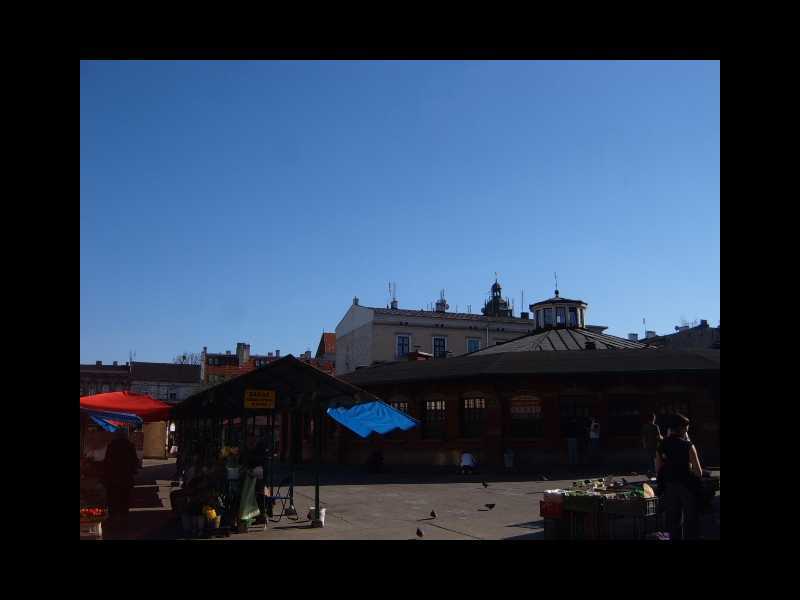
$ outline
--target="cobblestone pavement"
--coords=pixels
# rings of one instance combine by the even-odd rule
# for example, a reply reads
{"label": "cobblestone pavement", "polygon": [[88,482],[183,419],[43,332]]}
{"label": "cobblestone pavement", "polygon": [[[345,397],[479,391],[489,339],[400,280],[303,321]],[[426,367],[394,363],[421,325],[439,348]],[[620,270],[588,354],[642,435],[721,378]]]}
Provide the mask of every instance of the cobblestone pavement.
{"label": "cobblestone pavement", "polygon": [[[423,532],[422,541],[451,539],[500,540],[544,539],[543,522],[539,513],[539,503],[545,490],[570,486],[575,479],[606,474],[625,477],[630,481],[644,481],[646,477],[626,471],[612,473],[600,471],[569,473],[552,471],[545,481],[541,475],[486,475],[464,476],[433,474],[390,474],[370,475],[355,469],[327,469],[321,478],[321,507],[327,508],[325,528],[312,528],[307,518],[308,508],[313,505],[314,489],[308,468],[296,475],[295,505],[299,514],[299,521],[286,520],[254,527],[246,534],[236,534],[224,539],[355,540],[387,539],[396,540],[417,540],[417,528]],[[174,458],[166,461],[146,461],[138,477],[129,525],[126,531],[115,531],[114,526],[106,527],[105,539],[183,538],[170,512],[169,494],[174,473]],[[715,499],[713,512],[703,516],[703,538],[719,540],[719,493]],[[618,529],[622,537],[626,537],[626,528]],[[436,518],[429,517],[432,510],[436,512]]]}

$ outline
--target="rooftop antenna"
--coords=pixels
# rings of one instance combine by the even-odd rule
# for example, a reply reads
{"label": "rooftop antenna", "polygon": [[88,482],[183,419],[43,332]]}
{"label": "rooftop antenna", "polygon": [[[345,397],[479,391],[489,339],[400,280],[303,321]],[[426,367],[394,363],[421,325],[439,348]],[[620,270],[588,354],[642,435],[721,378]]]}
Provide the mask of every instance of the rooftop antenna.
{"label": "rooftop antenna", "polygon": [[521,306],[520,310],[521,312],[523,311],[525,307],[524,300],[524,290],[525,289],[521,290]]}
{"label": "rooftop antenna", "polygon": [[555,289],[555,296],[558,297],[559,295],[558,284],[557,273],[555,272],[554,271]]}

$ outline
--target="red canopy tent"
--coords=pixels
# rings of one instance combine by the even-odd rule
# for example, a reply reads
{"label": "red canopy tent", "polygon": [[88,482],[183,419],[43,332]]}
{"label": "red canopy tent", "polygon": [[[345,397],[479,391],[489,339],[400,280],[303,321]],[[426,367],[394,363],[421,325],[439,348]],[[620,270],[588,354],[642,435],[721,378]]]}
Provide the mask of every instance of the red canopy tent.
{"label": "red canopy tent", "polygon": [[139,416],[144,422],[165,421],[169,419],[172,410],[172,406],[164,402],[155,399],[148,395],[132,393],[127,391],[119,391],[80,397],[80,406],[87,409],[104,411],[130,413]]}

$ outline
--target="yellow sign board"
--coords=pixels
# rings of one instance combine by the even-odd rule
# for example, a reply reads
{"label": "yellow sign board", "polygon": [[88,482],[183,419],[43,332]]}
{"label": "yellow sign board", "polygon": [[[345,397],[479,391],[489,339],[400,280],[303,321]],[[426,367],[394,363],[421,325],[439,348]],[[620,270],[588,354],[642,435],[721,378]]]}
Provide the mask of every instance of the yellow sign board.
{"label": "yellow sign board", "polygon": [[276,402],[276,394],[274,390],[261,390],[249,389],[245,391],[244,402],[244,409],[274,409]]}

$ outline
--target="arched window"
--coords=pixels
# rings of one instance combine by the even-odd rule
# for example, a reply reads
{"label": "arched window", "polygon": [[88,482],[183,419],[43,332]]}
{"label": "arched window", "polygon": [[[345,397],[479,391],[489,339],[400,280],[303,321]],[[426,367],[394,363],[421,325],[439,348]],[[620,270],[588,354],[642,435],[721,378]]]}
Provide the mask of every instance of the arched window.
{"label": "arched window", "polygon": [[642,430],[641,407],[641,397],[629,394],[619,394],[607,396],[608,408],[608,433],[611,435],[627,435],[632,436],[639,435]]}
{"label": "arched window", "polygon": [[484,434],[486,419],[486,399],[482,397],[471,397],[462,399],[461,408],[461,437],[478,437]]}
{"label": "arched window", "polygon": [[398,410],[407,414],[408,414],[408,410],[409,406],[407,399],[401,397],[393,399],[389,402],[389,405]]}
{"label": "arched window", "polygon": [[657,423],[661,431],[662,435],[666,436],[668,427],[672,424],[671,416],[677,413],[681,414],[687,418],[691,418],[690,413],[689,399],[688,395],[678,393],[676,394],[664,394],[657,401],[657,407],[656,411]]}
{"label": "arched window", "polygon": [[446,423],[446,411],[445,402],[442,398],[437,400],[426,400],[423,404],[423,425],[422,434],[424,439],[441,439],[444,435]]}
{"label": "arched window", "polygon": [[531,395],[520,395],[512,398],[510,403],[511,437],[544,437],[544,423],[542,402],[539,397]]}

